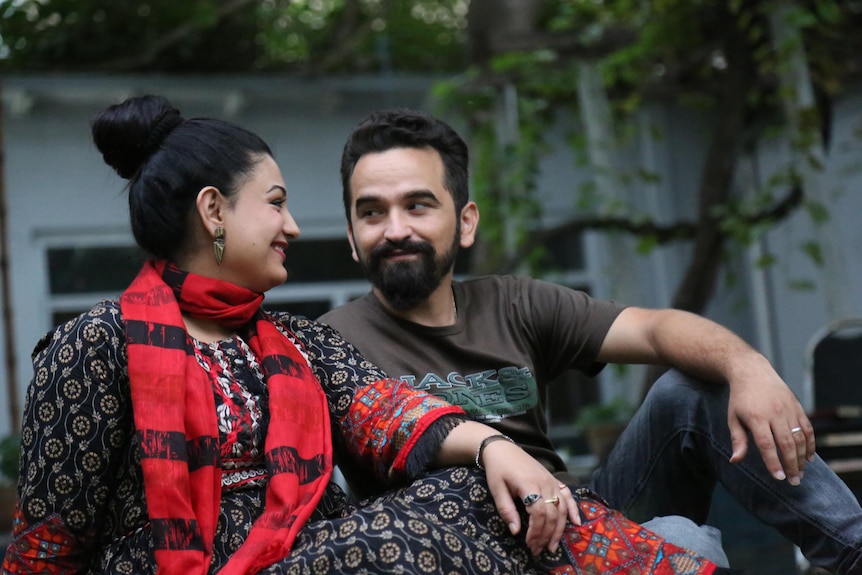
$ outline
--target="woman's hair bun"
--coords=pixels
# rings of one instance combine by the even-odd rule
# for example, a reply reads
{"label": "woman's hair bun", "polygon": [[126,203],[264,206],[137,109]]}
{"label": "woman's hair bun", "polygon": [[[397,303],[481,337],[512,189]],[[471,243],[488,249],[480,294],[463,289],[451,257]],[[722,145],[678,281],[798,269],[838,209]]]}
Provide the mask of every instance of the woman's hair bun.
{"label": "woman's hair bun", "polygon": [[105,162],[115,170],[123,179],[130,179],[136,174],[144,163],[159,147],[170,132],[183,121],[179,111],[171,105],[167,99],[161,96],[141,96],[130,98],[119,104],[111,106],[96,116],[92,123],[92,132],[94,143],[102,154]]}

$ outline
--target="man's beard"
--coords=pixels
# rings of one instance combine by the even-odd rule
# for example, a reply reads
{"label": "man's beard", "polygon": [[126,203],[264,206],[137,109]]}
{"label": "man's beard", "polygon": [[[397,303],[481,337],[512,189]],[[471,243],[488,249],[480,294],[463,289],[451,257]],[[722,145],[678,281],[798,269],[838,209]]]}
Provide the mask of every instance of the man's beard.
{"label": "man's beard", "polygon": [[[360,264],[371,283],[394,309],[401,311],[412,309],[427,299],[440,284],[441,280],[451,269],[457,255],[459,245],[458,236],[457,230],[452,244],[447,252],[438,257],[432,245],[426,242],[417,242],[406,240],[395,242],[387,242],[371,250],[366,258],[360,257]],[[417,259],[408,261],[387,262],[383,259],[396,252],[419,254]]]}

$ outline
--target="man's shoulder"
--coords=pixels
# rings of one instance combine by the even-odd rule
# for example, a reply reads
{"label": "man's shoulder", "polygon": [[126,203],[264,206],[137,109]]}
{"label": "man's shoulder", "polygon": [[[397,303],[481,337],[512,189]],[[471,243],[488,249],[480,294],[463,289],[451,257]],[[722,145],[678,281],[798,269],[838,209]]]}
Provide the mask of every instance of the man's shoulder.
{"label": "man's shoulder", "polygon": [[325,313],[318,318],[319,322],[330,325],[337,328],[340,322],[353,321],[360,317],[368,315],[373,309],[373,297],[370,293],[334,308]]}
{"label": "man's shoulder", "polygon": [[521,275],[489,275],[469,279],[456,283],[455,294],[458,305],[469,305],[481,309],[517,309],[522,311],[529,320],[541,318],[556,318],[561,313],[574,313],[578,314],[598,312],[604,309],[615,316],[623,307],[613,302],[593,298],[586,291],[555,282]]}
{"label": "man's shoulder", "polygon": [[461,280],[454,283],[461,292],[479,297],[489,297],[493,294],[504,297],[516,297],[535,290],[560,289],[568,289],[563,286],[527,276],[515,275],[484,275]]}
{"label": "man's shoulder", "polygon": [[498,289],[502,288],[507,289],[511,288],[514,289],[538,280],[526,276],[506,275],[482,275],[463,279],[453,282],[466,290],[477,291],[489,289]]}
{"label": "man's shoulder", "polygon": [[399,338],[404,338],[405,334],[402,329],[386,311],[373,294],[369,293],[365,296],[358,298],[333,309],[320,316],[317,321],[332,328],[348,341],[361,350],[371,349],[388,342],[393,333],[397,333]]}

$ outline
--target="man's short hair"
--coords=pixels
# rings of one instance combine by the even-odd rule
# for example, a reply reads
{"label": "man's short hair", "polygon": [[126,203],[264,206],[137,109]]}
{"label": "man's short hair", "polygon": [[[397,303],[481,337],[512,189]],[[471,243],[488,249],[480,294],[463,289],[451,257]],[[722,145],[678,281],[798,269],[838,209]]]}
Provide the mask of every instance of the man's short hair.
{"label": "man's short hair", "polygon": [[469,200],[468,149],[466,143],[450,125],[426,113],[405,108],[396,108],[373,112],[356,126],[348,137],[343,150],[341,162],[341,173],[346,220],[351,221],[351,199],[350,181],[356,164],[363,155],[395,148],[432,148],[440,154],[445,170],[445,188],[451,193],[457,215]]}

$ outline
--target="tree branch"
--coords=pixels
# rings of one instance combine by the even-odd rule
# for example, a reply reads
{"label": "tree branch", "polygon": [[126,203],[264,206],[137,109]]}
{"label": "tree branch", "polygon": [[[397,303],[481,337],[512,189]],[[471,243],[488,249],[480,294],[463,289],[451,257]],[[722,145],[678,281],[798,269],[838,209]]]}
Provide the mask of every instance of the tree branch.
{"label": "tree branch", "polygon": [[564,57],[577,60],[599,59],[633,44],[637,38],[638,31],[620,27],[611,29],[605,32],[601,38],[589,43],[584,42],[581,31],[577,30],[569,32],[536,32],[491,36],[491,47],[495,54],[517,51],[552,50]]}
{"label": "tree branch", "polygon": [[[106,71],[115,72],[134,70],[140,69],[157,59],[162,52],[184,41],[200,28],[192,23],[184,23],[166,33],[150,44],[147,50],[133,57],[117,59],[100,64],[99,68]],[[231,0],[218,9],[216,21],[220,21],[249,5],[254,3],[258,0]]]}
{"label": "tree branch", "polygon": [[[669,224],[660,224],[651,220],[645,221],[622,217],[588,217],[569,220],[556,226],[532,231],[515,252],[498,267],[496,273],[512,273],[534,249],[562,237],[590,230],[599,230],[628,233],[639,237],[651,237],[657,244],[661,245],[676,241],[693,240],[698,232],[698,222],[682,221]],[[767,222],[778,222],[789,216],[801,205],[804,194],[801,186],[795,184],[781,200],[769,207],[751,214],[736,214],[741,221],[750,226]],[[713,216],[712,219],[718,222],[721,218]]]}
{"label": "tree branch", "polygon": [[[344,16],[333,36],[331,44],[332,48],[329,52],[323,55],[318,62],[310,62],[303,68],[302,73],[307,74],[324,74],[343,61],[346,56],[356,51],[361,44],[373,31],[370,25],[359,26],[360,2],[346,2],[344,10]],[[392,3],[388,0],[383,0],[378,8],[381,13],[386,13]]]}

